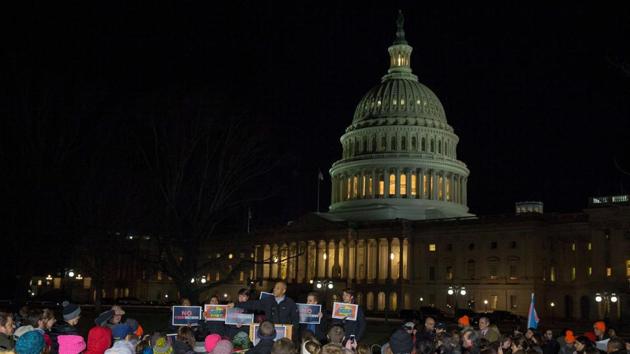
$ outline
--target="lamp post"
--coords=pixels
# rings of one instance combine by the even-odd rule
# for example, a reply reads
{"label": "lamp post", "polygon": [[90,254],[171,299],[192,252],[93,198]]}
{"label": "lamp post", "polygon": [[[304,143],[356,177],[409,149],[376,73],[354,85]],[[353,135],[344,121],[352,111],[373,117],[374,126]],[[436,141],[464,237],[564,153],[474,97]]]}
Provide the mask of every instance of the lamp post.
{"label": "lamp post", "polygon": [[464,296],[468,293],[467,292],[466,288],[463,286],[452,285],[454,286],[450,286],[447,290],[447,294],[451,296],[454,296],[454,308],[456,312],[458,307],[457,296],[459,295]]}
{"label": "lamp post", "polygon": [[324,297],[328,303],[328,290],[332,290],[334,287],[334,282],[331,280],[321,280],[313,281],[315,280],[310,280],[309,282],[310,284],[314,284],[316,289],[319,291],[324,290]]}
{"label": "lamp post", "polygon": [[487,312],[488,312],[488,300],[486,299],[483,300],[484,306],[484,311]]}
{"label": "lamp post", "polygon": [[595,294],[595,301],[600,305],[603,301],[604,307],[604,319],[608,320],[609,319],[611,303],[615,304],[619,301],[619,297],[613,292],[609,293],[605,291],[600,293],[599,292]]}

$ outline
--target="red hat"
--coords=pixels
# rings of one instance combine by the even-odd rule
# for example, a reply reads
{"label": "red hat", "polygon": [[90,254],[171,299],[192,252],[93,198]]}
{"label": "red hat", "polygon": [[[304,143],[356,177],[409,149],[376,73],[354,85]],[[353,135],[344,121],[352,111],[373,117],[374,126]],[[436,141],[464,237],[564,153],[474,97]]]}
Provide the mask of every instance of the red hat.
{"label": "red hat", "polygon": [[598,321],[594,323],[593,327],[603,332],[606,331],[606,325],[604,321]]}
{"label": "red hat", "polygon": [[97,326],[90,329],[88,333],[87,348],[85,354],[102,354],[111,346],[112,338],[112,332],[110,328],[106,327]]}
{"label": "red hat", "polygon": [[572,330],[568,330],[565,332],[565,336],[564,338],[566,343],[571,343],[575,342],[575,338],[574,333]]}
{"label": "red hat", "polygon": [[458,324],[463,327],[469,327],[470,325],[470,319],[466,314],[458,319]]}

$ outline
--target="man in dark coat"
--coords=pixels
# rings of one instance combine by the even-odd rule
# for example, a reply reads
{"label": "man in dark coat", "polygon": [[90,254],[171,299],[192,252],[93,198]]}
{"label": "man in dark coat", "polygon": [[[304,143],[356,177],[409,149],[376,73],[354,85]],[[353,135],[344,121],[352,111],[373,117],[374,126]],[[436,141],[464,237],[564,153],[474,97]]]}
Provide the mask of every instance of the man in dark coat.
{"label": "man in dark coat", "polygon": [[[356,322],[348,319],[341,320],[335,319],[332,324],[340,325],[344,328],[346,339],[353,335],[358,342],[362,339],[365,332],[366,322],[364,314],[362,308],[358,305],[357,317]],[[350,288],[347,288],[343,290],[342,298],[344,303],[354,303],[355,300],[354,295],[354,290]]]}
{"label": "man in dark coat", "polygon": [[284,281],[280,281],[275,284],[273,291],[273,297],[269,296],[259,300],[252,300],[237,304],[234,306],[252,311],[265,311],[266,320],[273,322],[275,324],[288,324],[293,325],[293,335],[294,339],[297,338],[297,330],[299,327],[299,317],[296,304],[292,299],[286,296],[287,285]]}

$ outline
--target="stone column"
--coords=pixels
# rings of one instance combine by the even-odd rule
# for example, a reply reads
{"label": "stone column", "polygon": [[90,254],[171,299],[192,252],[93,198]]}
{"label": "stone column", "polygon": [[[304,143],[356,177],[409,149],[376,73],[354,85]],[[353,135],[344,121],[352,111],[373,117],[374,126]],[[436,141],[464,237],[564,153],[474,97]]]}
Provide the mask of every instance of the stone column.
{"label": "stone column", "polygon": [[462,190],[462,203],[465,205],[467,205],[467,177],[465,177],[464,179],[463,177]]}
{"label": "stone column", "polygon": [[418,176],[418,186],[419,184],[418,193],[418,197],[419,199],[423,199],[424,197],[424,182],[423,184],[424,169],[420,169],[417,174]]}
{"label": "stone column", "polygon": [[453,173],[451,173],[450,178],[450,200],[452,202],[456,201],[455,200],[455,177]]}
{"label": "stone column", "polygon": [[400,198],[401,197],[400,190],[401,182],[400,178],[401,172],[399,168],[397,168],[396,171],[396,183],[395,192],[396,198]]}
{"label": "stone column", "polygon": [[433,200],[437,200],[438,198],[438,177],[435,170],[432,170],[431,173],[431,195],[432,195],[431,199]]}
{"label": "stone column", "polygon": [[377,188],[378,184],[376,170],[374,169],[373,168],[371,173],[372,175],[372,191],[371,196],[373,199],[378,197],[378,192]]}
{"label": "stone column", "polygon": [[392,248],[391,246],[392,242],[392,238],[387,238],[387,255],[386,253],[387,261],[387,274],[386,281],[390,281],[392,280],[392,276],[391,272],[392,268],[392,261],[390,257]]}
{"label": "stone column", "polygon": [[322,255],[320,255],[319,242],[321,240],[316,240],[315,243],[315,269],[314,274],[315,274],[314,278],[319,278],[319,271],[320,263],[320,259]]}
{"label": "stone column", "polygon": [[446,183],[447,175],[445,171],[442,171],[442,200],[445,201],[446,201]]}
{"label": "stone column", "polygon": [[390,175],[389,169],[385,169],[384,172],[384,198],[389,198],[389,183],[390,179],[389,178],[389,173]]}
{"label": "stone column", "polygon": [[[404,245],[405,235],[403,235],[402,238],[399,238],[399,260],[398,283],[402,283],[404,279],[403,274],[403,260],[407,260],[407,273],[409,276],[409,258],[408,253],[404,258],[403,255],[405,250],[404,249]],[[407,254],[409,251],[409,240],[407,243]]]}
{"label": "stone column", "polygon": [[[375,259],[370,261],[375,262],[371,265],[373,265],[374,273],[374,279],[377,283],[379,279],[379,269],[380,254],[380,250],[379,239],[375,239],[376,245],[376,250]],[[369,247],[369,242],[368,245]]]}
{"label": "stone column", "polygon": [[407,170],[406,174],[407,188],[406,192],[407,198],[411,198],[412,196],[411,192],[413,187],[416,191],[416,197],[417,195],[417,177],[415,185],[412,185],[411,175],[411,171],[409,170]]}

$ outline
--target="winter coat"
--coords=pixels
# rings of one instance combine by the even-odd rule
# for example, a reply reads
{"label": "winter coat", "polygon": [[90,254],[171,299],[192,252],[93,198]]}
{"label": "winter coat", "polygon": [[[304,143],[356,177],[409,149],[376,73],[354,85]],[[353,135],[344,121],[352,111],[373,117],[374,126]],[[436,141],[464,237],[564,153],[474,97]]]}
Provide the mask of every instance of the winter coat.
{"label": "winter coat", "polygon": [[57,354],[59,348],[58,337],[62,335],[80,335],[77,328],[72,326],[65,322],[61,321],[56,323],[51,330],[49,334],[52,342],[51,350],[50,354]]}
{"label": "winter coat", "polygon": [[14,349],[15,345],[15,341],[13,337],[5,334],[4,333],[0,333],[0,350],[5,351],[9,351]]}
{"label": "winter coat", "polygon": [[347,320],[347,319],[344,320],[334,319],[332,325],[341,325],[344,329],[345,333],[345,337],[348,338],[352,335],[354,335],[357,341],[360,342],[364,335],[366,326],[366,322],[364,314],[361,306],[358,306],[357,317],[356,321]]}
{"label": "winter coat", "polygon": [[274,339],[261,339],[258,344],[248,351],[247,350],[247,354],[270,354],[274,343]]}
{"label": "winter coat", "polygon": [[[264,311],[267,320],[272,322],[275,324],[292,324],[294,329],[299,329],[299,317],[296,304],[291,298],[285,296],[285,298],[279,303],[277,303],[274,297],[268,297],[258,300],[252,300],[245,302],[236,304],[235,306],[241,308],[252,311]],[[294,339],[297,338],[297,330],[294,330]]]}

